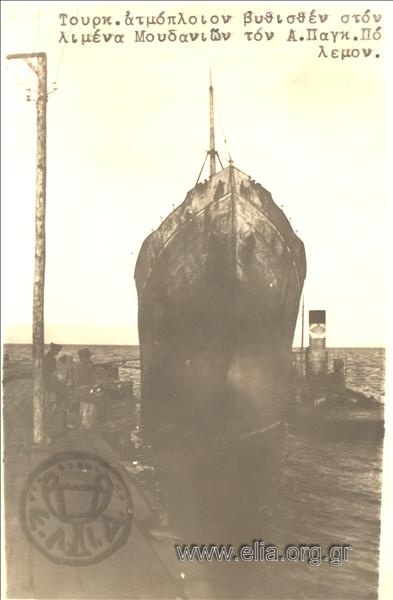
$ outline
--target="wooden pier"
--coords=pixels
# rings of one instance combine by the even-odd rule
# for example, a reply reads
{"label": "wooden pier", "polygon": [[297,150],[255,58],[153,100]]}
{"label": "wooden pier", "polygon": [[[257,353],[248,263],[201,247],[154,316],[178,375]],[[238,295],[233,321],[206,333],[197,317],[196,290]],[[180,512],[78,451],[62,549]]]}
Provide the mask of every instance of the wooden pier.
{"label": "wooden pier", "polygon": [[[201,563],[193,562],[182,563],[178,560],[171,535],[157,539],[151,535],[149,528],[153,520],[152,508],[132,477],[121,465],[119,458],[109,446],[94,432],[71,430],[54,438],[49,445],[38,447],[32,444],[32,379],[28,378],[8,381],[4,387],[4,439],[5,525],[7,576],[7,597],[12,598],[65,598],[69,599],[90,598],[125,598],[129,599],[170,598],[203,598],[211,597]],[[71,566],[63,564],[54,564],[35,548],[25,536],[21,524],[19,503],[22,491],[32,471],[50,457],[68,451],[88,452],[104,460],[121,473],[131,495],[133,504],[133,520],[131,532],[126,543],[110,556],[98,563],[87,566]]]}

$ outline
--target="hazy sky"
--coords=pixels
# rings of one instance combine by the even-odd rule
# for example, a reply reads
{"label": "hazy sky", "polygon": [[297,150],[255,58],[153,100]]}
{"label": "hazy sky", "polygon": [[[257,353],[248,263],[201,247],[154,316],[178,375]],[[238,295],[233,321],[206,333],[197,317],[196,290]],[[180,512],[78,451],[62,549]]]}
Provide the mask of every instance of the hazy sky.
{"label": "hazy sky", "polygon": [[[339,21],[342,14],[362,13],[371,5],[373,14],[383,13],[382,24],[387,29],[387,3],[300,3],[254,2],[144,3],[2,2],[3,55],[3,312],[5,341],[31,341],[35,179],[35,102],[26,102],[26,87],[34,87],[36,78],[23,61],[4,61],[5,53],[43,51],[48,54],[50,92],[56,80],[58,90],[48,98],[47,259],[45,308],[46,342],[83,343],[137,343],[137,300],[133,276],[135,261],[143,240],[194,185],[208,146],[208,68],[213,70],[217,113],[217,139],[219,152],[226,158],[221,123],[235,164],[267,188],[282,207],[305,244],[308,268],[305,290],[305,309],[327,309],[327,343],[331,346],[385,346],[388,307],[387,117],[388,53],[382,42],[286,42],[290,25],[258,25],[243,27],[243,13],[250,9],[259,14],[270,8],[284,15],[314,8],[329,15],[329,25],[318,25],[319,32],[351,29]],[[92,31],[90,27],[61,27],[59,13],[77,16],[111,15],[123,23],[127,8],[135,15],[179,14],[198,15],[233,14],[232,22],[219,28],[234,33],[228,42],[136,43],[134,33],[124,25],[101,28],[101,32],[127,33],[125,44],[59,43],[61,30],[79,35]],[[326,49],[373,48],[373,56],[346,59],[318,58],[320,43]],[[259,29],[277,32],[273,41],[247,41],[243,32]],[[202,27],[180,26],[176,31],[203,31]],[[159,28],[136,27],[156,34]],[[352,25],[351,36],[361,30]],[[296,24],[297,32],[307,26]]]}

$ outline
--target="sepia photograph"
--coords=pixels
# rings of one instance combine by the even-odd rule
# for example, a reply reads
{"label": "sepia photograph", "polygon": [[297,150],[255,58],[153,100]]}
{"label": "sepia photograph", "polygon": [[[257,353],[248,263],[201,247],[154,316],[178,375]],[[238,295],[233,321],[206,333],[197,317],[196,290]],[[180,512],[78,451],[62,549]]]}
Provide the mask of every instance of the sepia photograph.
{"label": "sepia photograph", "polygon": [[390,354],[392,341],[389,179],[392,61],[392,9],[388,1],[276,1],[59,1],[2,1],[2,595],[8,599],[251,600],[388,600],[393,595],[393,576],[390,562],[393,490],[388,478],[393,465]]}

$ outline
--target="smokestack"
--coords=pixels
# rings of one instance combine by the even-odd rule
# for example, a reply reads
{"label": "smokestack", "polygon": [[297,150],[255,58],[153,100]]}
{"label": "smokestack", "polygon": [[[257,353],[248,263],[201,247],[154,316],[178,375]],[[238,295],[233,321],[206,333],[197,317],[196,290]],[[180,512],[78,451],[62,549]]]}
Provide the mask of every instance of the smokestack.
{"label": "smokestack", "polygon": [[307,360],[307,369],[308,375],[312,377],[325,375],[327,372],[327,363],[328,365],[326,346],[326,311],[322,310],[311,310],[309,313],[309,346]]}

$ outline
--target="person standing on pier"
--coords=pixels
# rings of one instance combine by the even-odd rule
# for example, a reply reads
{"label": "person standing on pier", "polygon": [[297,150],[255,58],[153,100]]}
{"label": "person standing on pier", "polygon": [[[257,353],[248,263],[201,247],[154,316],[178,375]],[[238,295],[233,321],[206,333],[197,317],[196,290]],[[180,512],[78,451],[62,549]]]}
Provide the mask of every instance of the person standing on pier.
{"label": "person standing on pier", "polygon": [[57,366],[57,362],[56,357],[58,353],[62,350],[62,346],[58,344],[50,343],[50,348],[47,354],[45,355],[43,363],[43,374],[45,386],[48,391],[53,391],[50,389],[51,385],[54,381],[53,379],[53,375],[56,370]]}
{"label": "person standing on pier", "polygon": [[88,348],[84,348],[78,351],[79,361],[75,364],[73,372],[73,379],[74,389],[77,393],[91,387],[94,383],[93,378],[93,365],[91,359],[92,354]]}
{"label": "person standing on pier", "polygon": [[56,374],[57,370],[57,364],[56,355],[62,350],[62,346],[58,344],[52,343],[50,345],[50,349],[44,358],[43,365],[43,375],[45,387],[48,392],[53,392],[56,396],[56,401],[62,401],[66,400],[68,394],[66,386],[62,381],[60,381]]}
{"label": "person standing on pier", "polygon": [[67,387],[64,382],[60,381],[57,375],[57,364],[56,355],[62,350],[62,346],[58,344],[52,343],[50,345],[50,349],[44,358],[43,365],[43,376],[45,388],[50,395],[52,393],[56,395],[55,404],[56,414],[60,417],[62,429],[65,429],[66,407],[69,398]]}
{"label": "person standing on pier", "polygon": [[80,407],[80,416],[82,427],[89,429],[94,421],[96,409],[95,405],[91,403],[89,396],[92,387],[94,383],[93,365],[91,359],[92,354],[88,348],[84,348],[78,351],[79,360],[76,364],[73,371],[73,378],[74,400]]}

